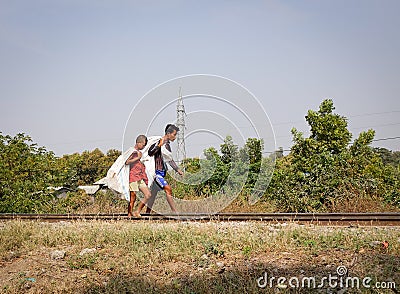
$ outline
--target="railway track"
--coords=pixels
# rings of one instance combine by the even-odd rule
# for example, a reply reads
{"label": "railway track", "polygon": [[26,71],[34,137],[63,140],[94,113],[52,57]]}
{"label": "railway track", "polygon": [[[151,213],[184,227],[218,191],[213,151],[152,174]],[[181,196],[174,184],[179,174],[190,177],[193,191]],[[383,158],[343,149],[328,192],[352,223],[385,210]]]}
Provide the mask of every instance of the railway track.
{"label": "railway track", "polygon": [[166,214],[168,215],[154,214],[142,214],[142,218],[129,218],[124,214],[16,214],[12,213],[0,214],[0,221],[15,220],[32,220],[52,222],[65,221],[88,220],[101,220],[106,221],[129,220],[152,221],[150,220],[171,221],[188,221],[192,220],[203,221],[251,221],[274,222],[294,222],[303,224],[308,223],[319,225],[364,226],[400,226],[400,213],[393,213],[388,213],[219,213],[215,214],[197,213],[183,213],[178,215]]}

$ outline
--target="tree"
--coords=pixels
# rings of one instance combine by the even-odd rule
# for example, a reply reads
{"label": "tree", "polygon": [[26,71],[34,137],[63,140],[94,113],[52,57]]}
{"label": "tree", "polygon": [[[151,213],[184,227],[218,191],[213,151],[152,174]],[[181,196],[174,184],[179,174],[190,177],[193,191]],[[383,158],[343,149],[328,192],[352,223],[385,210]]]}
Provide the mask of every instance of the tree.
{"label": "tree", "polygon": [[91,151],[85,151],[81,154],[77,153],[65,155],[58,160],[58,164],[64,171],[64,176],[65,174],[63,185],[69,187],[74,188],[80,185],[90,185],[106,176],[108,170],[121,153],[120,151],[113,149],[108,150],[106,155],[100,150],[97,148]]}
{"label": "tree", "polygon": [[270,159],[278,159],[283,157],[284,156],[284,152],[283,147],[279,147],[278,150],[275,151],[271,154],[269,156]]}
{"label": "tree", "polygon": [[224,143],[220,145],[220,150],[222,154],[221,160],[222,158],[223,163],[227,164],[231,162],[237,158],[238,154],[238,145],[234,144],[233,141],[232,137],[229,135],[228,134],[224,140]]}
{"label": "tree", "polygon": [[57,168],[56,159],[52,151],[47,151],[44,147],[39,147],[33,143],[31,138],[21,132],[13,137],[0,133],[0,213],[11,212],[25,213],[40,212],[44,210],[47,203],[53,199],[53,194],[49,188],[59,183],[60,172]]}
{"label": "tree", "polygon": [[60,186],[63,186],[71,189],[75,189],[79,184],[78,182],[81,176],[79,172],[80,168],[82,164],[82,160],[80,154],[78,153],[72,153],[74,154],[65,155],[60,158],[57,159],[57,162],[59,169],[63,171]]}
{"label": "tree", "polygon": [[349,143],[352,136],[347,127],[347,119],[343,116],[333,113],[334,108],[332,99],[326,99],[321,104],[318,111],[309,110],[307,115],[305,117],[311,129],[311,134],[309,138],[303,138],[303,134],[294,128],[292,130],[294,145],[292,148],[293,153],[301,157],[306,157],[313,154],[327,152],[331,154],[337,154],[345,150]]}
{"label": "tree", "polygon": [[109,167],[105,159],[106,159],[104,153],[97,148],[91,151],[84,151],[81,155],[81,165],[78,170],[79,178],[78,183],[81,185],[90,185],[99,180],[106,175],[107,171]]}
{"label": "tree", "polygon": [[260,163],[262,159],[262,152],[264,148],[264,143],[262,139],[254,138],[248,138],[243,148],[239,150],[240,158],[245,162],[248,160],[250,164]]}
{"label": "tree", "polygon": [[379,155],[382,160],[383,163],[386,164],[396,167],[400,165],[400,151],[392,151],[385,148],[378,147],[373,149],[373,151]]}
{"label": "tree", "polygon": [[[209,195],[214,193],[220,189],[225,183],[229,174],[229,163],[224,163],[222,158],[224,155],[220,156],[215,148],[211,147],[203,151],[206,158],[203,162],[203,171],[206,175],[211,169],[213,171],[212,175],[205,181],[200,184],[200,189],[204,194]],[[201,178],[205,178],[203,174],[197,175]],[[230,137],[229,144],[233,144]],[[226,160],[229,157],[225,157]]]}
{"label": "tree", "polygon": [[300,212],[313,211],[335,211],[336,207],[355,198],[362,199],[379,199],[378,202],[389,202],[395,205],[400,205],[400,190],[399,171],[392,168],[385,167],[378,155],[372,149],[370,145],[374,137],[374,130],[369,130],[361,133],[350,147],[351,134],[347,128],[347,118],[333,113],[334,107],[331,99],[322,101],[318,111],[309,110],[306,119],[310,127],[310,136],[306,138],[294,128],[292,131],[294,144],[289,155],[277,160],[277,164],[268,193],[270,197],[279,203],[280,207],[287,211],[296,211]]}

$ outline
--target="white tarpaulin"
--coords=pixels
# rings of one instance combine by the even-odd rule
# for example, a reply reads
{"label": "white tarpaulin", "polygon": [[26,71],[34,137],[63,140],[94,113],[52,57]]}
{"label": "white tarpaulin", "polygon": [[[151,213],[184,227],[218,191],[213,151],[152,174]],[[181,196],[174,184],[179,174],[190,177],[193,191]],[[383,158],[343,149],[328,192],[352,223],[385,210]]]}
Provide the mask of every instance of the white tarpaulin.
{"label": "white tarpaulin", "polygon": [[[129,185],[129,165],[124,164],[134,150],[134,147],[131,147],[121,155],[120,155],[108,171],[106,178],[107,187],[121,194],[121,198],[125,199],[128,201],[130,200]],[[149,181],[147,186],[151,187],[155,177],[155,166],[154,157],[148,155],[148,151],[151,145],[158,142],[162,138],[159,136],[153,136],[148,138],[148,143],[142,151],[142,155],[141,162],[143,162],[146,168],[146,173]],[[165,148],[164,144],[161,149],[163,156],[164,161],[168,162],[172,160],[172,153]]]}

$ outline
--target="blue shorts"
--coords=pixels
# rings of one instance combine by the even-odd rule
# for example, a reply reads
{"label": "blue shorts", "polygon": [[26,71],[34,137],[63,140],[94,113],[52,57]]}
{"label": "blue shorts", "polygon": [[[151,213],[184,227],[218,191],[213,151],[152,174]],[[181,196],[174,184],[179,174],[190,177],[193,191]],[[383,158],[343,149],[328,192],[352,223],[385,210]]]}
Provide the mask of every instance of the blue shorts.
{"label": "blue shorts", "polygon": [[168,185],[168,184],[164,177],[166,176],[166,171],[162,170],[156,170],[156,174],[155,181],[160,188],[164,189],[164,187]]}

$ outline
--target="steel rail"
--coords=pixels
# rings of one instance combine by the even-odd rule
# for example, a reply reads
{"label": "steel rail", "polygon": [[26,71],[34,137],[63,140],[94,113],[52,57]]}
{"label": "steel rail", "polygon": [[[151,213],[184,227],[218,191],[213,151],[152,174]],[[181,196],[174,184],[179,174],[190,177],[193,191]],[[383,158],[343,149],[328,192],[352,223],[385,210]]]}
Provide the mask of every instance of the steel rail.
{"label": "steel rail", "polygon": [[0,214],[0,221],[10,220],[14,219],[21,220],[33,220],[53,222],[62,221],[85,220],[102,220],[106,221],[117,220],[168,220],[187,221],[191,220],[214,221],[253,221],[276,222],[287,222],[310,223],[321,225],[377,225],[400,226],[400,213],[396,212],[387,212],[385,213],[218,213],[214,214],[204,213],[192,213],[170,214],[142,214],[142,218],[127,217],[126,214],[119,213],[111,214],[26,214],[8,213]]}

